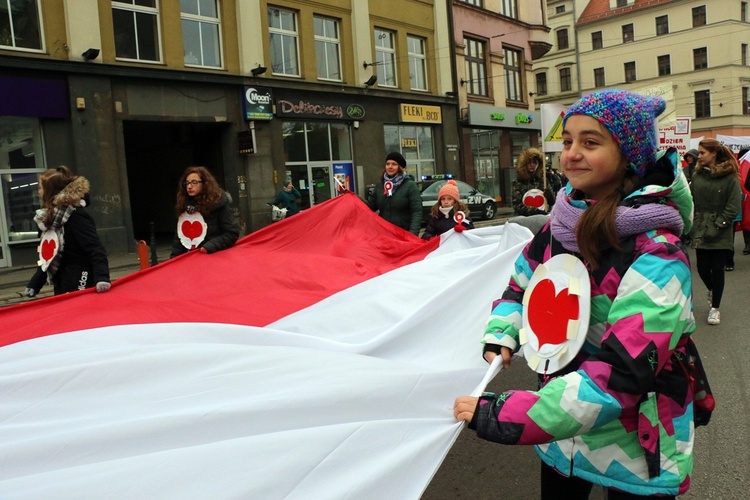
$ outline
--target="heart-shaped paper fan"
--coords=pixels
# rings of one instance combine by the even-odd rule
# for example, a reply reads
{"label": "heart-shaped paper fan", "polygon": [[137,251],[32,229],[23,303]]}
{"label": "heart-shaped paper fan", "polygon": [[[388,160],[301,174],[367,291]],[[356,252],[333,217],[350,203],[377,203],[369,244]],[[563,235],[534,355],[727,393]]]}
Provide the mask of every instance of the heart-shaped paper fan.
{"label": "heart-shaped paper fan", "polygon": [[560,370],[573,360],[583,345],[588,330],[590,311],[590,283],[588,273],[582,262],[571,254],[559,254],[537,267],[530,281],[523,298],[523,327],[520,333],[521,350],[530,367],[538,373],[552,373]]}
{"label": "heart-shaped paper fan", "polygon": [[542,191],[538,189],[530,189],[523,195],[522,200],[523,204],[527,206],[547,211],[547,204],[546,199]]}
{"label": "heart-shaped paper fan", "polygon": [[207,225],[201,213],[197,211],[191,214],[184,212],[179,216],[177,224],[177,231],[181,244],[186,248],[190,249],[198,247],[205,238],[207,231]]}
{"label": "heart-shaped paper fan", "polygon": [[59,239],[57,234],[53,229],[48,229],[40,236],[39,255],[39,259],[38,263],[41,267],[42,271],[46,271],[52,261],[59,251]]}

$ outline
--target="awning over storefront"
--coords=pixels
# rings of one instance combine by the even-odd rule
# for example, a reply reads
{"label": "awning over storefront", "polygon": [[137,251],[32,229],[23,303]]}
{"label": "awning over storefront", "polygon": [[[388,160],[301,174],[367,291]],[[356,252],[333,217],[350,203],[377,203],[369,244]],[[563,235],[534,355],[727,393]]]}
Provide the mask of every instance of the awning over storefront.
{"label": "awning over storefront", "polygon": [[38,78],[10,76],[0,76],[0,116],[14,116],[60,118],[67,118],[71,112],[68,98],[67,83],[65,79]]}

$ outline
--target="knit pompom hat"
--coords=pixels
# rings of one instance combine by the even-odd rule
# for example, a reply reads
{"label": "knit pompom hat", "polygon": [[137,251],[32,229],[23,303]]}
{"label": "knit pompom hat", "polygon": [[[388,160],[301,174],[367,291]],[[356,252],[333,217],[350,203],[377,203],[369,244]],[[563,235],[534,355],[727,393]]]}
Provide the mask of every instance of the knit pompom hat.
{"label": "knit pompom hat", "polygon": [[452,198],[455,202],[459,202],[460,200],[459,192],[457,184],[454,180],[448,180],[444,186],[440,190],[438,196],[438,201],[444,196],[448,196]]}
{"label": "knit pompom hat", "polygon": [[571,115],[586,115],[595,119],[605,126],[619,145],[628,163],[629,168],[640,178],[644,177],[656,163],[656,156],[658,149],[656,119],[666,108],[666,101],[659,97],[648,97],[618,89],[610,89],[591,93],[581,98],[571,106],[564,117],[563,125]]}

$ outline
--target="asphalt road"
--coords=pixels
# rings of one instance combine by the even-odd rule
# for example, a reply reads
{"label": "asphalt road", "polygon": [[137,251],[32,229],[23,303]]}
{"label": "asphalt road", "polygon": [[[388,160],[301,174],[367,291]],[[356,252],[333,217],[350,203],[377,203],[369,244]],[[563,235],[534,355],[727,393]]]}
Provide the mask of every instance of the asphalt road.
{"label": "asphalt road", "polygon": [[[694,467],[691,490],[680,499],[713,500],[750,499],[750,311],[743,311],[750,293],[750,256],[741,255],[741,236],[736,243],[735,270],[726,274],[726,286],[721,308],[722,324],[710,327],[706,322],[707,312],[706,289],[693,269],[694,310],[697,326],[695,337],[717,404],[710,425],[696,429]],[[477,439],[473,431],[464,429],[423,495],[423,500],[481,499],[506,498],[516,500],[539,499],[539,460],[531,447],[514,447],[500,445]],[[535,388],[535,374],[522,363],[515,363],[508,371],[500,373],[490,386],[490,390]],[[605,497],[602,489],[595,489],[590,498],[598,500]]]}

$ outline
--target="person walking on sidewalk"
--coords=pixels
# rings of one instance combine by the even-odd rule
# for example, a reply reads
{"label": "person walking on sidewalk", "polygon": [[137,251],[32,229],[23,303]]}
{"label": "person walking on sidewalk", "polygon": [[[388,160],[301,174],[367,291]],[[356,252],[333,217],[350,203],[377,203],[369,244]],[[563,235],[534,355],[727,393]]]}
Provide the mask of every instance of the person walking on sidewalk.
{"label": "person walking on sidewalk", "polygon": [[95,287],[97,292],[107,292],[111,287],[107,254],[98,236],[93,218],[86,210],[86,201],[90,188],[90,182],[83,176],[74,176],[66,166],[49,169],[40,175],[38,188],[42,203],[42,209],[38,210],[34,219],[41,231],[39,250],[40,264],[24,291],[25,296],[32,297],[39,293],[46,281],[53,285],[54,295]]}
{"label": "person walking on sidewalk", "polygon": [[708,314],[707,323],[711,325],[720,325],[720,308],[725,282],[725,269],[733,243],[734,221],[741,207],[741,193],[739,181],[739,166],[731,150],[714,139],[704,139],[699,144],[698,152],[699,156],[698,164],[690,184],[695,206],[693,229],[690,234],[696,253],[696,265],[699,276],[707,288],[710,309]]}
{"label": "person walking on sidewalk", "polygon": [[286,218],[296,214],[300,212],[297,202],[297,200],[301,199],[301,194],[294,186],[291,180],[287,180],[282,188],[277,195],[272,204],[282,209],[286,209]]}

